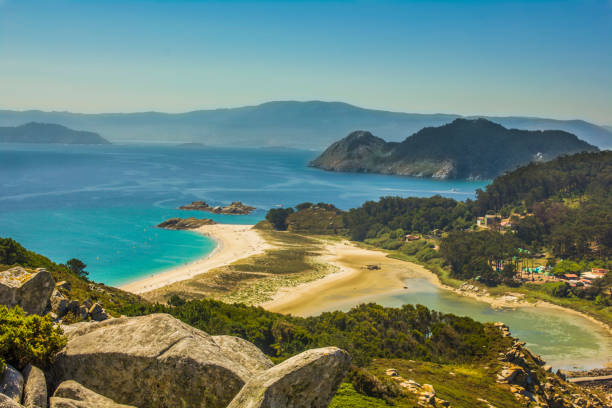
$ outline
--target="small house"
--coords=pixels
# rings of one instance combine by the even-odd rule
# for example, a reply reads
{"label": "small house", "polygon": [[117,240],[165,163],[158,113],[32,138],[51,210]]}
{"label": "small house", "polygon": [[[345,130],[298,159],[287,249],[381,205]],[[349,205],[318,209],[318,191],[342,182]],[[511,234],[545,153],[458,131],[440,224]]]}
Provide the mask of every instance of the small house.
{"label": "small house", "polygon": [[608,269],[600,268],[592,268],[591,272],[595,274],[603,276],[610,272],[609,271]]}
{"label": "small house", "polygon": [[582,277],[593,280],[594,279],[602,278],[606,275],[604,274],[597,273],[591,272],[584,272],[581,274],[581,278]]}
{"label": "small house", "polygon": [[571,281],[572,280],[576,280],[578,279],[578,275],[569,273],[563,275],[563,278]]}
{"label": "small house", "polygon": [[405,241],[409,242],[411,241],[415,241],[420,239],[420,236],[416,235],[408,234],[405,237]]}

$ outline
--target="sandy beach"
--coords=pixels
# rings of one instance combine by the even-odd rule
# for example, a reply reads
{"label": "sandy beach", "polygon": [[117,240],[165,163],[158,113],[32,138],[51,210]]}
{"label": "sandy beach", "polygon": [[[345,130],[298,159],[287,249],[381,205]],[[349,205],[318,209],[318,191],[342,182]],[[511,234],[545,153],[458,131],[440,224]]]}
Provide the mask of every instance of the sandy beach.
{"label": "sandy beach", "polygon": [[[419,265],[390,258],[383,252],[361,248],[347,241],[339,243],[328,244],[322,257],[321,261],[330,263],[338,268],[338,272],[332,273],[321,279],[303,284],[296,287],[278,290],[272,300],[259,305],[270,311],[290,314],[298,316],[312,316],[345,304],[381,294],[385,294],[403,290],[405,286],[404,280],[411,277],[417,277],[433,279],[434,275]],[[367,265],[374,265],[381,269],[368,269]]]}
{"label": "sandy beach", "polygon": [[218,267],[229,264],[237,260],[264,252],[269,246],[256,230],[252,230],[252,225],[216,224],[199,227],[192,231],[208,236],[216,241],[217,247],[207,256],[187,264],[120,286],[122,290],[138,294],[154,290],[173,283],[188,279]]}

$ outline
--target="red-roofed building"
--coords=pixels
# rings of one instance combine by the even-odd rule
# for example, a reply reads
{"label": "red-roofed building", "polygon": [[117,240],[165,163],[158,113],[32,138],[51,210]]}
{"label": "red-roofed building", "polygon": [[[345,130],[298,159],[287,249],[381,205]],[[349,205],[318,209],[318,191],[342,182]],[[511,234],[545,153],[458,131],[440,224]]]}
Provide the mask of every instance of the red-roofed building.
{"label": "red-roofed building", "polygon": [[564,278],[569,280],[573,279],[577,279],[578,277],[578,275],[574,274],[564,274],[563,276]]}

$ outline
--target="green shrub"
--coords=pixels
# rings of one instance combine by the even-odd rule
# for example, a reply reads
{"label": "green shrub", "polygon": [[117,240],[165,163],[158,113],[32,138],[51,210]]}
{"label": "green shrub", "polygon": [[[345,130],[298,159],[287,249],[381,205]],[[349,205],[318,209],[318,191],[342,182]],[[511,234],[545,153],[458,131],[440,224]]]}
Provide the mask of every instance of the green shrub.
{"label": "green shrub", "polygon": [[552,296],[561,298],[568,297],[570,293],[570,286],[565,282],[550,282],[541,285],[541,289],[545,292]]}
{"label": "green shrub", "polygon": [[10,309],[4,306],[0,306],[0,365],[4,366],[4,361],[22,370],[28,363],[41,367],[45,367],[51,363],[56,355],[66,344],[66,340],[60,328],[54,328],[52,320],[47,316],[43,317],[36,315],[26,315],[24,311],[18,307]]}
{"label": "green shrub", "polygon": [[371,397],[382,399],[388,402],[400,395],[400,391],[394,383],[390,382],[384,382],[374,375],[365,369],[353,366],[348,377],[354,388],[359,393]]}

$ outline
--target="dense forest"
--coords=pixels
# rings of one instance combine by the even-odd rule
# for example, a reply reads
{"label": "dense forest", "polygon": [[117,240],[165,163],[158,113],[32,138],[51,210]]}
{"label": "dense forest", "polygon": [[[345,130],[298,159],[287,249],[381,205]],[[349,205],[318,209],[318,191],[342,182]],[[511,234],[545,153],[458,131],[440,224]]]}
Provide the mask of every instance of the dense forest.
{"label": "dense forest", "polygon": [[477,190],[477,199],[475,203],[475,209],[480,215],[488,211],[500,211],[506,206],[518,206],[529,207],[537,203],[548,199],[552,199],[601,197],[610,196],[612,185],[612,150],[592,153],[580,153],[569,156],[562,156],[552,161],[532,163],[498,177],[486,187],[485,191]]}

